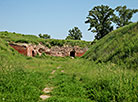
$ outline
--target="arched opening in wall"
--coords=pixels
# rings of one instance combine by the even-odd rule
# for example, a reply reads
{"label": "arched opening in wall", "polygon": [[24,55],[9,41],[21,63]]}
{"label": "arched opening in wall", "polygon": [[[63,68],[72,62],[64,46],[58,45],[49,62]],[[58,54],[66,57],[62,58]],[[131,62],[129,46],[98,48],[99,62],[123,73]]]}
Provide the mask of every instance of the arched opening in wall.
{"label": "arched opening in wall", "polygon": [[32,52],[32,57],[36,56],[35,55],[35,52],[33,50]]}
{"label": "arched opening in wall", "polygon": [[70,52],[70,56],[73,57],[75,57],[75,50],[74,50]]}

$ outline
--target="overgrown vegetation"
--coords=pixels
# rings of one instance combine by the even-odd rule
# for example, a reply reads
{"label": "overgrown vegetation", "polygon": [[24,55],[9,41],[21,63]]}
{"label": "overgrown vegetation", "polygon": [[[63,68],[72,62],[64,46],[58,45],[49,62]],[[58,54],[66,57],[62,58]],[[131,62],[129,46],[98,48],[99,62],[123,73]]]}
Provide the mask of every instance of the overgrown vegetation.
{"label": "overgrown vegetation", "polygon": [[[79,58],[72,59],[68,57],[60,58],[62,57],[56,57],[48,56],[44,54],[42,56],[30,57],[25,56],[21,55],[16,51],[8,45],[8,43],[4,40],[12,40],[16,41],[23,38],[29,42],[27,43],[33,42],[36,38],[36,42],[42,39],[33,36],[23,35],[10,33],[7,33],[6,37],[4,34],[7,32],[1,32],[0,45],[0,102],[45,102],[106,102],[110,102],[112,101],[117,102],[121,102],[125,101],[129,102],[134,101],[138,101],[138,92],[137,94],[138,86],[138,81],[137,60],[138,56],[137,54],[138,48],[137,44],[138,38],[138,23],[134,23],[124,27],[112,32],[99,41],[96,41],[92,47],[83,57],[88,59],[92,61],[89,61],[85,59]],[[49,94],[51,97],[43,101],[39,96],[43,94],[42,90],[46,87],[52,87],[54,88]],[[58,45],[56,40],[49,39],[50,45]],[[55,74],[50,73],[55,69]],[[66,41],[61,43],[65,43],[69,41],[61,40],[59,41]],[[13,36],[16,38],[9,38]],[[28,39],[32,37],[34,39]]]}
{"label": "overgrown vegetation", "polygon": [[[83,59],[78,59],[62,58],[47,56],[43,56],[35,58],[31,58],[20,55],[13,50],[12,50],[3,43],[3,48],[7,49],[7,53],[4,49],[0,51],[1,52],[0,57],[1,61],[0,62],[0,102],[6,101],[7,102],[11,101],[14,102],[20,101],[31,102],[43,102],[39,97],[42,93],[43,94],[42,90],[47,86],[54,87],[53,91],[49,94],[53,97],[48,98],[45,102],[73,102],[71,101],[78,102],[104,101],[108,102],[113,101],[138,101],[138,96],[137,92],[138,88],[138,81],[137,77],[138,75],[137,71],[127,69],[123,69],[117,65],[112,63],[104,64],[96,64],[95,62],[87,61]],[[51,75],[52,70],[56,70],[55,74]],[[61,68],[57,70],[57,67]],[[12,54],[14,51],[15,55]],[[64,70],[64,72],[60,71]]]}
{"label": "overgrown vegetation", "polygon": [[[8,45],[8,42],[13,42],[32,43],[36,44],[40,43],[40,42],[49,47],[57,45],[60,46],[64,46],[64,44],[69,44],[73,46],[78,45],[84,47],[91,42],[68,40],[42,39],[35,36],[29,35],[23,35],[14,33],[4,32],[0,32],[0,102],[133,102],[131,101],[138,102],[138,70],[137,71],[138,63],[138,23],[133,23],[129,25],[118,29],[110,33],[101,39],[94,42],[90,49],[82,58],[78,58],[72,59],[69,57],[60,58],[62,57],[52,57],[42,53],[42,56],[30,57],[24,56],[20,54]],[[52,96],[45,100],[40,100],[40,95],[45,94],[41,91],[46,87],[53,87],[53,89],[48,95]],[[50,74],[54,71],[54,74]]]}
{"label": "overgrown vegetation", "polygon": [[46,39],[40,38],[34,35],[30,35],[18,34],[5,31],[6,32],[0,32],[0,38],[1,38],[9,42],[22,43],[26,43],[37,44],[41,43],[48,47],[55,46],[62,46],[66,45],[75,46],[85,47],[89,47],[91,46],[91,42],[87,41],[75,40],[66,40],[52,39]]}
{"label": "overgrown vegetation", "polygon": [[83,57],[90,60],[96,61],[101,63],[102,62],[111,62],[124,66],[128,68],[132,68],[137,69],[138,65],[138,23],[133,23],[131,24],[126,26],[118,29],[110,33],[106,36],[100,40],[95,43],[92,47]]}
{"label": "overgrown vegetation", "polygon": [[39,37],[45,39],[50,39],[52,37],[50,35],[46,34],[39,34]]}

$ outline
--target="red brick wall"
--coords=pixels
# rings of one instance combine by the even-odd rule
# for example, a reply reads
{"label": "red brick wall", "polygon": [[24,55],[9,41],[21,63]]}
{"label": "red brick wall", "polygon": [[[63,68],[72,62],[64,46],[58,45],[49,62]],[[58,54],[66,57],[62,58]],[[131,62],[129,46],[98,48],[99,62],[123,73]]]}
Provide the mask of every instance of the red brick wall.
{"label": "red brick wall", "polygon": [[19,53],[27,56],[27,48],[25,46],[21,46],[12,44],[9,45],[12,47],[19,52]]}
{"label": "red brick wall", "polygon": [[75,56],[80,57],[84,55],[85,53],[86,52],[81,53],[77,52],[75,55]]}
{"label": "red brick wall", "polygon": [[[70,56],[71,50],[72,52],[74,48],[70,47],[54,47],[50,49],[49,48],[47,52],[45,49],[38,46],[39,47],[34,48],[34,46],[28,45],[30,46],[25,47],[27,46],[14,44],[9,44],[9,45],[19,52],[19,53],[24,55],[32,57],[30,56],[34,56],[38,54],[41,55],[40,53],[44,52],[49,55],[54,56],[60,56],[61,57]],[[80,57],[84,55],[87,50],[86,49],[82,49],[78,47],[76,47],[75,50],[75,56]]]}

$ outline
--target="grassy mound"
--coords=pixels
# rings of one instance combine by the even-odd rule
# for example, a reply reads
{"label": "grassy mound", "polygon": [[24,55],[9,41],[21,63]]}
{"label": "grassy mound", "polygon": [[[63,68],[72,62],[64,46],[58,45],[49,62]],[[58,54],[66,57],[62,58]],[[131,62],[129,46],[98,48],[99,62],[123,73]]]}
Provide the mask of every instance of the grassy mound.
{"label": "grassy mound", "polygon": [[[138,72],[130,69],[123,69],[119,66],[114,64],[109,63],[105,65],[106,64],[97,64],[92,61],[87,61],[84,59],[71,59],[68,57],[62,58],[43,55],[44,56],[34,57],[32,58],[25,56],[19,54],[7,44],[4,40],[0,39],[1,43],[0,44],[0,102],[101,102],[105,101],[107,102],[116,101],[120,102],[125,101],[138,101],[138,92],[137,94],[138,86]],[[42,91],[46,86],[55,88],[49,94],[51,97],[44,101],[40,99],[40,95],[44,94]],[[54,74],[50,73],[54,71],[52,70],[56,70]]]}
{"label": "grassy mound", "polygon": [[0,32],[0,38],[4,39],[5,41],[19,43],[29,43],[36,44],[41,43],[48,47],[55,46],[62,46],[67,45],[76,46],[85,47],[89,47],[92,45],[90,44],[91,42],[79,40],[65,40],[51,39],[43,39],[38,37],[34,35],[30,35],[18,34],[14,32],[13,33],[5,31],[6,32]]}
{"label": "grassy mound", "polygon": [[110,33],[106,36],[100,40],[95,43],[91,48],[83,57],[84,58],[91,60],[93,60],[99,62],[111,62],[122,65],[125,65],[125,67],[132,68],[137,68],[138,66],[138,23],[133,23],[131,24],[126,26],[118,29]]}

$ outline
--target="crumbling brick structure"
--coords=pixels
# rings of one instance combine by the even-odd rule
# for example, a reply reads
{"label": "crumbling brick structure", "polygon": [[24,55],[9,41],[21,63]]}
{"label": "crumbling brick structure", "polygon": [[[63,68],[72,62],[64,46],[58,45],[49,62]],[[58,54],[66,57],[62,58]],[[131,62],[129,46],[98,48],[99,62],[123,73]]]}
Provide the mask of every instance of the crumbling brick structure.
{"label": "crumbling brick structure", "polygon": [[20,53],[27,56],[32,57],[38,55],[36,54],[41,55],[43,53],[45,53],[52,56],[57,56],[61,57],[70,56],[74,57],[77,56],[79,57],[83,55],[88,49],[89,48],[82,48],[78,46],[74,46],[74,47],[68,45],[60,47],[58,46],[54,46],[51,48],[45,47],[45,46],[40,44],[38,45],[34,45],[22,43],[10,43],[9,45],[12,47]]}
{"label": "crumbling brick structure", "polygon": [[17,43],[10,43],[9,45],[16,50],[21,54],[31,57],[36,55],[35,51],[33,54],[33,47],[27,44],[21,43],[15,44]]}

